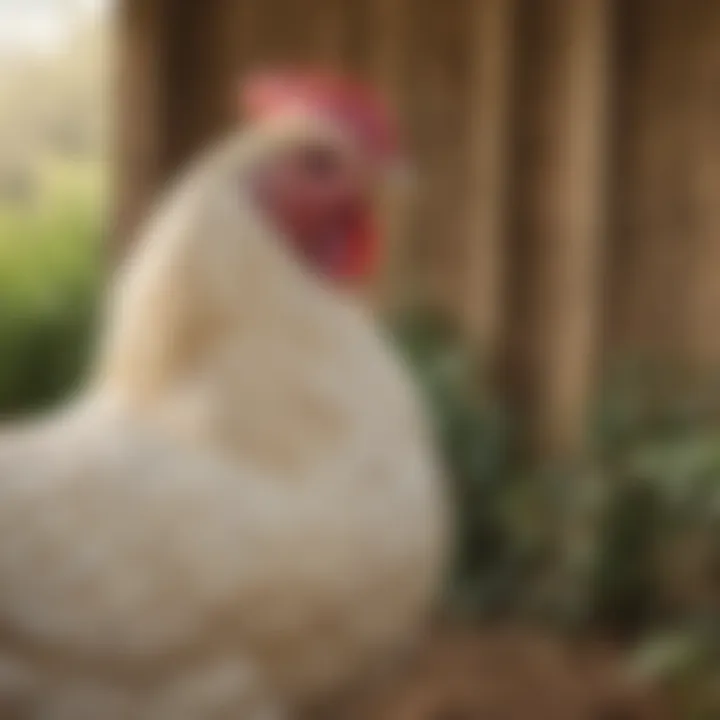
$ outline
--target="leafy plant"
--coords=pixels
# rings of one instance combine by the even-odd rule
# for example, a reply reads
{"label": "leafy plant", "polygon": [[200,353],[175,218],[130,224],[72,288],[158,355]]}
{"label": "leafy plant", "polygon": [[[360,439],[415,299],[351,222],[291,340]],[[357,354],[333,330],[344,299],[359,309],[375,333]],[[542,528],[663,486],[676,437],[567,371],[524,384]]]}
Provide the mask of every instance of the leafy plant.
{"label": "leafy plant", "polygon": [[[720,421],[713,413],[708,393],[696,393],[682,386],[666,382],[664,396],[659,403],[657,393],[636,390],[630,414],[636,419],[622,434],[615,427],[606,425],[598,437],[598,464],[602,466],[607,497],[600,525],[594,593],[596,619],[611,625],[638,630],[658,622],[681,621],[689,616],[704,615],[720,608]],[[608,401],[617,408],[617,398],[609,394]]]}
{"label": "leafy plant", "polygon": [[83,371],[94,323],[94,317],[103,272],[100,260],[101,218],[102,210],[96,194],[98,186],[90,176],[77,184],[65,177],[54,179],[52,191],[47,193],[39,205],[28,207],[6,206],[0,209],[0,416],[31,410],[56,401],[73,386]]}
{"label": "leafy plant", "polygon": [[450,325],[437,315],[425,313],[408,314],[392,325],[394,336],[423,390],[452,485],[457,510],[458,542],[453,597],[462,606],[490,610],[506,606],[514,596],[513,587],[518,579],[521,560],[507,521],[509,488],[514,477],[510,422],[500,404],[483,384],[470,354]]}

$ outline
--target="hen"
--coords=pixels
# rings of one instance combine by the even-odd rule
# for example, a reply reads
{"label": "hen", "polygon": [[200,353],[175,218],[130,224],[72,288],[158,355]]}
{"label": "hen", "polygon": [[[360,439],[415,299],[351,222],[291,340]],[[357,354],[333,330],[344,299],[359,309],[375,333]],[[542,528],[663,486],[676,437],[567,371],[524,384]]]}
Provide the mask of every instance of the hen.
{"label": "hen", "polygon": [[308,111],[270,113],[202,155],[164,198],[120,275],[110,305],[107,333],[92,381],[77,401],[53,416],[0,434],[0,715],[4,718],[185,720],[292,718],[300,709],[359,678],[405,647],[420,631],[441,580],[446,548],[445,502],[431,440],[412,384],[366,313],[315,255],[289,233],[263,196],[261,179],[288,154],[324,151],[349,158],[352,133],[322,113]]}

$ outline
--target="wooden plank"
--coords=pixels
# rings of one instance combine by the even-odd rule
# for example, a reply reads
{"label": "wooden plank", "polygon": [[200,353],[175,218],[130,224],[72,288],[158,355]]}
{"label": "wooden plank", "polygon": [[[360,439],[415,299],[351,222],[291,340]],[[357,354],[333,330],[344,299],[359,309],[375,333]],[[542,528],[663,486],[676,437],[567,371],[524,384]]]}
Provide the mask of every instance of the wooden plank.
{"label": "wooden plank", "polygon": [[515,18],[515,0],[474,0],[472,23],[474,37],[470,76],[470,109],[471,127],[468,140],[468,192],[466,205],[467,225],[465,296],[463,326],[469,341],[490,367],[494,366],[500,349],[504,310],[506,227],[510,134]]}
{"label": "wooden plank", "polygon": [[607,0],[539,0],[533,7],[529,20],[537,44],[527,60],[526,104],[523,156],[526,189],[516,212],[525,214],[522,242],[530,249],[529,286],[525,296],[527,362],[522,369],[530,394],[527,398],[534,448],[546,456],[562,455],[577,449],[586,436],[586,412],[594,385],[601,315],[603,217],[605,209],[605,173],[609,28]]}
{"label": "wooden plank", "polygon": [[312,24],[316,59],[318,65],[333,68],[341,68],[345,66],[347,54],[347,4],[341,0],[314,0],[309,5],[313,11]]}
{"label": "wooden plank", "polygon": [[241,88],[245,79],[255,68],[257,33],[257,11],[259,6],[252,0],[219,0],[222,7],[218,14],[221,26],[217,29],[218,59],[218,67],[225,80],[221,93],[222,111],[225,116],[225,124],[229,127],[239,124],[242,119]]}
{"label": "wooden plank", "polygon": [[172,2],[167,20],[170,30],[168,45],[168,69],[166,83],[168,149],[167,168],[169,174],[174,173],[204,144],[227,128],[232,119],[231,92],[231,78],[227,75],[228,68],[225,45],[221,41],[223,28],[227,20],[228,4],[223,0],[211,0],[204,4],[194,3]]}
{"label": "wooden plank", "polygon": [[[381,92],[392,105],[398,116],[402,137],[407,150],[409,123],[406,116],[408,99],[407,92],[408,57],[407,53],[409,0],[371,0],[370,14],[374,37],[371,55],[368,59],[369,73]],[[378,276],[372,291],[374,302],[388,313],[399,311],[406,304],[408,292],[407,281],[412,269],[408,246],[409,232],[410,194],[412,187],[392,188],[383,199],[382,218],[384,234]],[[404,160],[408,174],[414,172],[413,159],[409,154]]]}
{"label": "wooden plank", "polygon": [[690,106],[689,136],[690,140],[690,213],[692,220],[691,234],[687,241],[691,255],[688,267],[686,320],[684,349],[691,367],[703,375],[716,373],[720,360],[720,333],[717,328],[720,315],[720,180],[720,141],[717,136],[720,125],[720,104],[717,99],[720,86],[720,44],[717,39],[720,28],[720,4],[689,0],[692,23],[685,38],[685,49],[693,71],[690,77],[694,84],[693,101]]}
{"label": "wooden plank", "polygon": [[697,72],[693,60],[697,38],[692,28],[692,10],[705,0],[689,0],[681,5],[675,0],[633,0],[619,6],[618,94],[613,177],[611,188],[613,229],[608,255],[609,303],[607,329],[608,350],[613,361],[631,359],[678,362],[684,353],[691,238],[695,234],[691,215],[693,166],[695,159],[692,120]]}
{"label": "wooden plank", "polygon": [[166,0],[124,0],[117,10],[118,73],[116,94],[118,115],[114,165],[116,169],[114,223],[115,251],[118,256],[123,253],[136,227],[146,214],[163,179],[166,150],[165,88],[167,67],[165,23],[166,17]]}
{"label": "wooden plank", "polygon": [[416,291],[421,301],[437,307],[455,320],[462,302],[462,256],[460,250],[464,244],[464,215],[466,140],[468,124],[467,92],[471,33],[467,23],[469,3],[459,0],[441,4],[428,0],[418,0],[412,4],[414,11],[408,20],[410,27],[409,54],[412,73],[409,79],[409,116],[411,123],[413,158],[418,169],[415,189],[411,235]]}

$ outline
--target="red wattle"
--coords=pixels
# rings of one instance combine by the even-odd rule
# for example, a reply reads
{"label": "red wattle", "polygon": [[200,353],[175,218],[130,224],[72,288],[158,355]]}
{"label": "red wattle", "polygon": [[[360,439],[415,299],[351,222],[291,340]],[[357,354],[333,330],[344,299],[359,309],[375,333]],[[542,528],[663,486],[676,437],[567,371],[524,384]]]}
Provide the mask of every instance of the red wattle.
{"label": "red wattle", "polygon": [[374,219],[370,213],[366,213],[358,220],[356,228],[350,233],[347,239],[347,251],[344,255],[343,261],[335,268],[335,273],[339,278],[351,280],[358,280],[366,278],[375,270],[379,245],[379,233]]}

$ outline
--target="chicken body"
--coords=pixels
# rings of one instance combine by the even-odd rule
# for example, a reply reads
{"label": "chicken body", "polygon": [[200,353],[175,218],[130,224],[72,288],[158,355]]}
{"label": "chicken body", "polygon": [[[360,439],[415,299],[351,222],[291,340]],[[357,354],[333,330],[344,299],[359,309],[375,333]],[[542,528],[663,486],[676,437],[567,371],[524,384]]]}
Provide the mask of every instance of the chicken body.
{"label": "chicken body", "polygon": [[241,189],[245,172],[289,138],[287,134],[233,139],[201,160],[165,201],[120,279],[111,309],[108,337],[94,381],[78,403],[37,424],[0,435],[0,712],[4,717],[141,720],[292,717],[295,710],[363,675],[416,637],[439,586],[445,558],[445,506],[432,444],[410,382],[363,311],[299,269]]}

